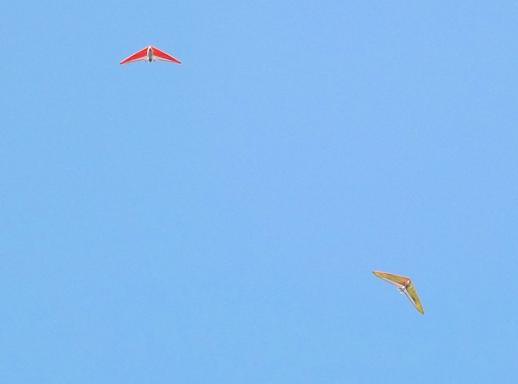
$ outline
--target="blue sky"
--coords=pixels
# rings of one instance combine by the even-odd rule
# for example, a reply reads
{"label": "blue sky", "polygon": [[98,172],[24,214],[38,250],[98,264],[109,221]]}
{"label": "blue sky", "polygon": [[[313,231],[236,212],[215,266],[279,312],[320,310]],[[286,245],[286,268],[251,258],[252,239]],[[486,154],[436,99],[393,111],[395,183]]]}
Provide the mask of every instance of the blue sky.
{"label": "blue sky", "polygon": [[[0,381],[7,383],[398,383],[408,380],[420,383],[509,382],[517,345],[518,192],[517,63],[518,6],[512,1],[403,2],[369,1],[158,1],[132,2],[107,0],[97,4],[64,1],[4,3],[0,13],[1,48],[0,208],[1,297],[3,305],[0,332]],[[421,317],[397,291],[370,274],[374,268],[412,276],[427,312]],[[166,63],[118,65],[121,58],[151,43],[182,59],[181,66]]]}

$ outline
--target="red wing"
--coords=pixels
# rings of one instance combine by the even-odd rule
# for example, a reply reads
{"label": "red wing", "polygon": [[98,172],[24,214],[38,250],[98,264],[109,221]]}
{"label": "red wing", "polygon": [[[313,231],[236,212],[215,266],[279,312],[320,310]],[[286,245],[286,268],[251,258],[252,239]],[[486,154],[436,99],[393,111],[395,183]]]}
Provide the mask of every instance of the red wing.
{"label": "red wing", "polygon": [[141,60],[145,59],[147,56],[147,52],[148,46],[137,52],[123,59],[120,63],[120,64],[124,64],[130,62]]}
{"label": "red wing", "polygon": [[152,47],[153,54],[157,59],[166,61],[173,62],[178,64],[182,63],[177,59],[171,55],[155,47]]}

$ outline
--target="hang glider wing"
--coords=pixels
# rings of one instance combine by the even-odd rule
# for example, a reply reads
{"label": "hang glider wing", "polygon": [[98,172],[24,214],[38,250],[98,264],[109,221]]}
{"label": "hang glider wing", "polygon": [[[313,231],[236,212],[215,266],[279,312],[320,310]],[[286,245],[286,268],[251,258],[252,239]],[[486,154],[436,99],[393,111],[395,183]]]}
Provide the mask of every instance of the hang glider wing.
{"label": "hang glider wing", "polygon": [[172,62],[179,64],[182,63],[178,59],[167,53],[153,46],[152,48],[153,54],[158,60],[160,60]]}
{"label": "hang glider wing", "polygon": [[407,285],[410,280],[408,277],[400,275],[385,272],[377,271],[373,271],[373,274],[382,279],[392,284],[397,286],[399,288],[403,288]]}
{"label": "hang glider wing", "polygon": [[147,53],[148,47],[146,47],[142,49],[123,59],[120,63],[120,64],[124,64],[127,63],[141,60],[145,60],[147,57]]}
{"label": "hang glider wing", "polygon": [[403,291],[406,295],[414,305],[417,310],[422,314],[424,314],[424,310],[419,298],[416,292],[414,285],[412,283]]}
{"label": "hang glider wing", "polygon": [[394,285],[402,292],[406,295],[418,311],[422,314],[424,314],[424,310],[419,298],[417,294],[414,286],[410,278],[405,276],[385,272],[377,271],[373,271],[373,274],[382,279]]}

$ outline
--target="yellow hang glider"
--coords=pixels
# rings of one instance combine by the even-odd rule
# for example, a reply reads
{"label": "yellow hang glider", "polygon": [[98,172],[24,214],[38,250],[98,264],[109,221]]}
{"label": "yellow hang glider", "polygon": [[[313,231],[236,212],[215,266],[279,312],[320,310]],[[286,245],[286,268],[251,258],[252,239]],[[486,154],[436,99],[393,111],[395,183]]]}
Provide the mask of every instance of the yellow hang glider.
{"label": "yellow hang glider", "polygon": [[400,292],[405,294],[420,313],[424,315],[424,310],[411,279],[405,276],[385,272],[377,271],[373,271],[373,274],[382,279],[394,285],[398,288]]}

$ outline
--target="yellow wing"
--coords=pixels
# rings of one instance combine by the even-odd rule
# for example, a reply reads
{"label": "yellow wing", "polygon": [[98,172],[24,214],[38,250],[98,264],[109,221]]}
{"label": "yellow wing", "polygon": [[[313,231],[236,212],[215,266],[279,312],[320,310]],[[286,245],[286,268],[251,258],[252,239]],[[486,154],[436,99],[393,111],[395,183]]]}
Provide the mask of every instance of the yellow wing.
{"label": "yellow wing", "polygon": [[402,292],[406,295],[418,311],[422,314],[424,314],[423,307],[417,294],[414,286],[409,277],[404,276],[390,273],[386,272],[377,271],[373,271],[373,274],[382,279],[394,285]]}
{"label": "yellow wing", "polygon": [[399,288],[403,288],[407,286],[410,282],[410,278],[409,278],[405,276],[379,271],[373,271],[373,274],[382,279],[390,283],[395,285]]}
{"label": "yellow wing", "polygon": [[405,293],[410,300],[414,305],[417,310],[422,314],[424,314],[424,310],[416,291],[414,286],[411,282],[410,285],[406,286]]}

